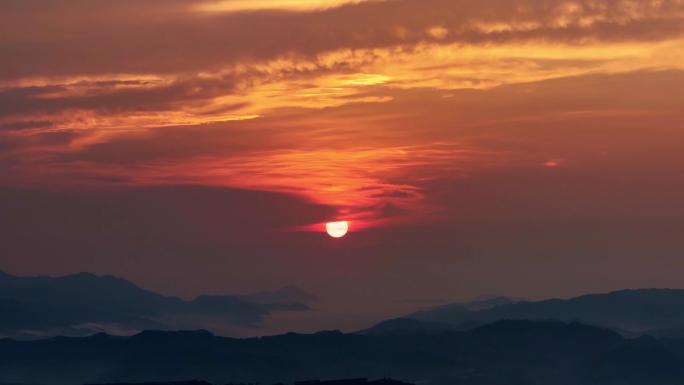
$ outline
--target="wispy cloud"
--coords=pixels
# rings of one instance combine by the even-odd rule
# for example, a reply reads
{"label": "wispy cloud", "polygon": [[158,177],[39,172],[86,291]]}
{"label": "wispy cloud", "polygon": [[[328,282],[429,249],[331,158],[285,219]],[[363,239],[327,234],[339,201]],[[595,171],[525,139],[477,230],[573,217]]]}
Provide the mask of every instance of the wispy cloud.
{"label": "wispy cloud", "polygon": [[633,117],[651,116],[671,123],[680,118],[677,104],[684,60],[684,2],[677,0],[544,1],[532,0],[473,2],[464,0],[322,1],[269,1],[263,2],[170,0],[70,1],[59,5],[47,0],[0,0],[4,8],[0,21],[0,91],[0,166],[4,171],[1,184],[198,184],[228,186],[293,194],[336,208],[338,215],[365,221],[369,226],[385,219],[435,217],[428,186],[436,180],[454,180],[482,170],[515,164],[556,165],[555,170],[573,162],[572,137],[553,151],[526,134],[525,125],[567,125],[572,118],[580,125],[597,125],[603,115],[628,125]]}

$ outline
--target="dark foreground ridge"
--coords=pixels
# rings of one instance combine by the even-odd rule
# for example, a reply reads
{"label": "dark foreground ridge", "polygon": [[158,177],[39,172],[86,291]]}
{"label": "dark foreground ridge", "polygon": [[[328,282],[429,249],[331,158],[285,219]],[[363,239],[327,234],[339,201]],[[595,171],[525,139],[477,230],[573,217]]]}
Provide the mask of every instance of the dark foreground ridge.
{"label": "dark foreground ridge", "polygon": [[70,338],[62,337],[33,341],[0,340],[0,383],[57,385],[120,383],[136,383],[200,379],[213,384],[246,383],[272,384],[281,382],[291,384],[306,378],[332,379],[339,378],[392,378],[409,383],[435,385],[508,385],[543,384],[566,385],[681,385],[684,381],[684,340],[646,337],[628,339],[611,330],[581,324],[555,321],[500,321],[467,331],[392,335],[368,335],[325,332],[307,335],[291,333],[279,336],[244,339],[218,337],[204,331],[190,332],[146,332],[130,337],[116,337],[104,334],[87,337]]}
{"label": "dark foreground ridge", "polygon": [[[357,379],[352,379],[330,380],[325,381],[319,380],[300,381],[293,384],[294,385],[414,385],[411,384],[391,379],[383,379],[371,381],[365,378],[361,378]],[[89,385],[219,385],[217,384],[212,384],[205,381],[179,381],[177,382],[157,382],[135,383],[121,383],[99,384],[86,384]],[[228,385],[260,385],[255,383],[240,383],[238,384],[225,384]],[[287,385],[289,384],[277,383],[276,385]]]}
{"label": "dark foreground ridge", "polygon": [[[88,385],[215,385],[209,383],[205,381],[176,381],[172,382],[155,382],[133,383],[119,383],[97,384],[85,384]],[[249,385],[248,383],[244,385]]]}

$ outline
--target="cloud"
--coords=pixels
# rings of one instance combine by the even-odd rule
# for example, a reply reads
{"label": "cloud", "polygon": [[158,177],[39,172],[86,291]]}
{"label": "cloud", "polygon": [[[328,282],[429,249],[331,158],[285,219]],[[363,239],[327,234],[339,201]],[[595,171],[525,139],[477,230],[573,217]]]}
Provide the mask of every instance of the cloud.
{"label": "cloud", "polygon": [[[39,87],[23,87],[11,88],[0,92],[0,118],[10,116],[24,116],[34,114],[47,114],[75,110],[91,110],[106,113],[116,113],[153,111],[157,112],[170,110],[180,107],[188,108],[193,107],[203,109],[196,104],[209,100],[219,95],[231,94],[234,90],[236,80],[232,78],[197,79],[175,79],[167,83],[162,82],[120,81],[79,82],[75,84],[61,85],[51,85]],[[224,106],[224,113],[244,106],[246,101],[238,105]]]}
{"label": "cloud", "polygon": [[116,73],[172,73],[203,70],[209,71],[240,64],[266,60],[289,54],[308,56],[344,49],[367,49],[397,46],[410,47],[420,43],[496,44],[514,41],[540,40],[571,43],[578,43],[590,40],[613,41],[652,41],[681,36],[683,4],[680,0],[650,1],[613,0],[599,3],[588,0],[571,2],[556,0],[549,2],[536,0],[492,1],[475,5],[471,1],[423,0],[373,1],[315,11],[297,12],[268,10],[247,12],[196,12],[192,10],[200,3],[193,1],[96,1],[90,2],[76,1],[57,7],[44,0],[4,0],[0,53],[5,59],[0,65],[0,73],[6,80],[19,77]]}
{"label": "cloud", "polygon": [[[679,104],[684,78],[682,71],[644,71],[617,75],[597,74],[496,87],[486,90],[399,89],[376,85],[374,92],[392,97],[385,103],[353,103],[325,109],[283,109],[261,119],[142,130],[120,134],[73,150],[57,152],[29,162],[13,161],[14,167],[24,167],[24,175],[47,185],[66,182],[140,185],[195,184],[272,191],[297,195],[335,209],[333,216],[344,216],[375,227],[391,216],[393,224],[441,218],[453,202],[440,195],[439,183],[454,184],[493,170],[502,173],[532,172],[537,177],[539,172],[563,172],[580,169],[589,174],[594,167],[608,173],[647,170],[654,166],[673,171],[680,162],[667,143],[680,135],[677,124],[682,117]],[[651,143],[660,157],[671,156],[665,165],[656,166],[665,160],[642,151],[644,143]],[[562,165],[551,170],[542,166],[550,159],[563,159]]]}
{"label": "cloud", "polygon": [[26,130],[31,129],[51,127],[54,123],[50,121],[36,121],[30,120],[28,121],[22,121],[10,123],[0,123],[0,130],[8,130],[12,131],[19,130]]}
{"label": "cloud", "polygon": [[[329,108],[352,103],[384,103],[392,99],[392,91],[376,92],[379,87],[406,89],[487,89],[504,84],[515,84],[595,73],[616,73],[647,69],[682,68],[682,2],[677,0],[640,2],[617,0],[599,4],[591,1],[498,1],[474,5],[469,1],[415,0],[355,2],[339,6],[313,9],[289,8],[253,10],[235,9],[216,11],[198,10],[201,6],[220,5],[226,2],[168,1],[74,1],[59,7],[46,0],[5,1],[0,52],[9,59],[0,63],[0,129],[13,135],[37,135],[55,131],[79,131],[83,137],[69,149],[104,143],[112,136],[133,131],[145,136],[148,128],[192,125],[261,118],[286,108]],[[32,122],[52,122],[48,125],[36,125]]]}

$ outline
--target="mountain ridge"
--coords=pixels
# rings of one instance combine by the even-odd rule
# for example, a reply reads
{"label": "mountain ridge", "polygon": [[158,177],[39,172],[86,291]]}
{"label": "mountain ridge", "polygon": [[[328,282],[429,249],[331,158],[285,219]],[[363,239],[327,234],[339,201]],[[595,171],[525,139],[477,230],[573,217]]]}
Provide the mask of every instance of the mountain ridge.
{"label": "mountain ridge", "polygon": [[290,333],[277,336],[240,339],[216,336],[206,331],[145,331],[130,337],[100,335],[27,341],[0,339],[0,382],[30,382],[48,385],[64,385],[78,383],[106,383],[174,381],[196,378],[213,383],[256,383],[295,382],[305,378],[380,378],[389,376],[405,382],[435,385],[497,385],[550,383],[565,385],[670,385],[681,384],[684,379],[684,340],[660,340],[652,338],[628,339],[611,330],[575,322],[506,320],[496,322],[468,331],[449,331],[430,335],[374,336],[327,331],[313,334]]}
{"label": "mountain ridge", "polygon": [[[132,334],[137,330],[187,328],[193,324],[202,325],[209,318],[219,318],[228,326],[254,328],[269,314],[279,311],[307,311],[312,309],[305,303],[290,301],[286,303],[260,303],[249,300],[249,296],[237,295],[199,295],[191,300],[162,295],[139,286],[125,279],[109,275],[100,276],[90,273],[79,273],[56,277],[41,276],[19,277],[0,271],[0,313],[12,315],[0,318],[0,335],[28,338],[37,338],[50,335],[78,335],[91,334],[102,330],[117,331],[124,334]],[[262,297],[270,292],[261,292]]]}
{"label": "mountain ridge", "polygon": [[466,322],[487,323],[503,319],[554,319],[564,321],[581,321],[590,324],[633,332],[641,332],[680,327],[684,325],[684,289],[656,288],[618,290],[606,293],[594,293],[566,299],[555,298],[537,301],[522,301],[504,304],[481,310],[470,310],[458,305],[446,305],[427,310],[417,311],[404,317],[421,321],[437,322],[453,325],[461,325]]}

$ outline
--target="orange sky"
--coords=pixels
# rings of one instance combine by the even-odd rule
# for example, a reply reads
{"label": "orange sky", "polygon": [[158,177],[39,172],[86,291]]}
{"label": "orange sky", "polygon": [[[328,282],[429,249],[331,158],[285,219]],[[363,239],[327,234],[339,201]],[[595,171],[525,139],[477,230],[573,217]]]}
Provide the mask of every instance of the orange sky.
{"label": "orange sky", "polygon": [[[447,0],[337,1],[315,0],[71,0],[59,3],[47,0],[0,0],[0,188],[11,189],[93,191],[174,186],[207,186],[287,195],[326,209],[296,221],[265,220],[261,227],[286,232],[317,229],[327,220],[353,220],[355,231],[439,226],[457,221],[631,221],[684,219],[681,203],[684,131],[684,0],[491,0],[487,1]],[[25,270],[20,257],[16,252],[11,266]],[[162,277],[150,284],[164,287]],[[571,283],[557,291],[572,292]],[[73,268],[89,268],[79,262]]]}

